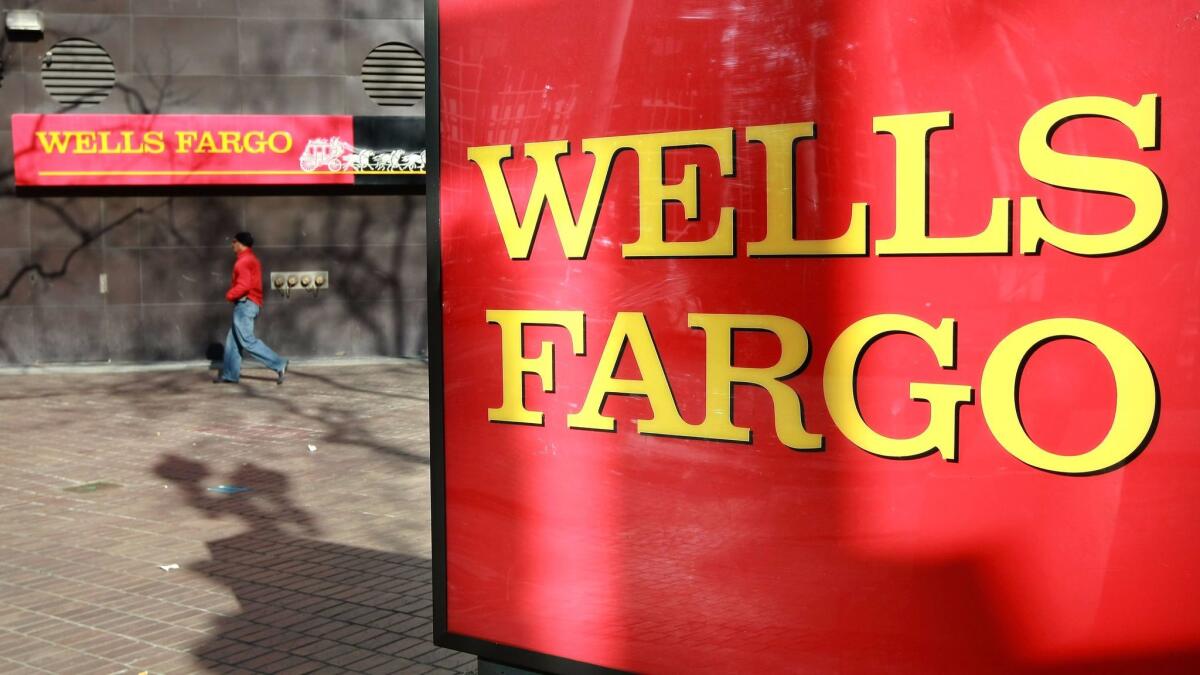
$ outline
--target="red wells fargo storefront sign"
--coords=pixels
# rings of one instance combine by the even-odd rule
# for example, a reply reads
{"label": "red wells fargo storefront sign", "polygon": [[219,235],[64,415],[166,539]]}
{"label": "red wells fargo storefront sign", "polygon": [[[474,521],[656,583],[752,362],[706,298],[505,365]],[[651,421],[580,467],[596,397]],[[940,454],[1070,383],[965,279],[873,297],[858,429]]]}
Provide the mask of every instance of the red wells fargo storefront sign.
{"label": "red wells fargo storefront sign", "polygon": [[441,77],[437,248],[442,286],[429,305],[435,319],[434,452],[438,639],[444,644],[538,670],[589,672],[582,664],[646,673],[1200,673],[1200,357],[1200,192],[1197,188],[1200,28],[1194,6],[1179,2],[883,2],[529,2],[525,0],[442,0],[438,5]]}
{"label": "red wells fargo storefront sign", "polygon": [[18,186],[227,185],[351,184],[365,180],[399,182],[423,177],[425,170],[424,138],[419,119],[336,116],[200,115],[21,115],[12,116],[14,163]]}

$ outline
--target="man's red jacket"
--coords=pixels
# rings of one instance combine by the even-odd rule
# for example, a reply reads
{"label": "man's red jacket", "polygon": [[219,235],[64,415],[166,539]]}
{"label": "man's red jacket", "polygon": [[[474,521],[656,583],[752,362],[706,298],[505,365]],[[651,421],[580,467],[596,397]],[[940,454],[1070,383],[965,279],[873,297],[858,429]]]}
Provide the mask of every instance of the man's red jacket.
{"label": "man's red jacket", "polygon": [[231,286],[226,295],[226,299],[231,302],[235,302],[243,297],[247,297],[253,302],[261,307],[263,303],[262,278],[261,264],[250,248],[246,248],[239,252],[233,268]]}

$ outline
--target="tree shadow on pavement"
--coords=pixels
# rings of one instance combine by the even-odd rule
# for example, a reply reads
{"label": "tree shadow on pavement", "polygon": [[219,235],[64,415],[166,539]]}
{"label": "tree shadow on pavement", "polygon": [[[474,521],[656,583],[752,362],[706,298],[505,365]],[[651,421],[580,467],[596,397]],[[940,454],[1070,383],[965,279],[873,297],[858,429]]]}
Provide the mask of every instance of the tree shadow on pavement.
{"label": "tree shadow on pavement", "polygon": [[[431,641],[432,629],[431,573],[428,559],[321,541],[319,523],[290,499],[288,476],[250,463],[235,470],[221,481],[214,479],[206,464],[167,454],[155,467],[156,474],[181,488],[184,503],[210,518],[232,515],[241,518],[249,529],[235,536],[206,543],[211,558],[188,568],[230,589],[242,610],[235,616],[220,617],[210,631],[211,638],[190,651],[200,666],[212,672],[325,672],[386,673],[424,672],[437,673],[475,672],[475,657],[434,646]],[[250,488],[244,492],[223,495],[208,488],[217,484]]]}
{"label": "tree shadow on pavement", "polygon": [[[309,425],[313,428],[312,442],[324,445],[342,444],[359,447],[399,459],[411,465],[429,465],[428,453],[387,437],[376,425],[364,424],[358,400],[394,400],[390,412],[397,415],[412,414],[427,420],[428,397],[425,388],[425,365],[416,363],[385,367],[389,373],[398,373],[402,376],[420,375],[419,386],[399,386],[392,390],[358,383],[354,376],[335,370],[329,373],[319,373],[300,364],[289,368],[287,383],[281,387],[275,387],[275,373],[247,365],[242,378],[248,381],[236,389],[237,394],[276,409],[269,419],[287,419],[290,426]],[[86,391],[93,397],[123,401],[120,415],[163,424],[179,417],[181,410],[197,410],[196,394],[203,392],[203,402],[218,394],[217,386],[208,383],[212,376],[209,370],[173,370],[100,376],[87,382]],[[53,379],[49,381],[33,376],[25,377],[20,386],[0,390],[0,401],[62,400],[64,413],[57,422],[59,431],[89,417],[72,413],[81,390],[74,380]]]}
{"label": "tree shadow on pavement", "polygon": [[[266,401],[275,406],[280,414],[291,420],[303,420],[324,429],[320,439],[324,443],[352,445],[397,458],[412,464],[429,465],[428,452],[418,452],[406,449],[389,442],[364,426],[356,410],[340,404],[340,400],[322,402],[314,407],[308,407],[286,394],[287,385],[281,388],[247,386],[243,385],[238,392],[247,399]],[[319,382],[333,390],[358,394],[367,394],[373,397],[384,396],[381,392],[369,390],[339,382],[334,378],[325,377],[289,368],[288,381],[294,388],[299,380],[306,378]],[[386,395],[395,399],[406,399],[424,406],[428,401],[427,397],[398,393]],[[259,379],[254,374],[243,375],[243,379]],[[274,381],[273,375],[268,378],[260,378]]]}

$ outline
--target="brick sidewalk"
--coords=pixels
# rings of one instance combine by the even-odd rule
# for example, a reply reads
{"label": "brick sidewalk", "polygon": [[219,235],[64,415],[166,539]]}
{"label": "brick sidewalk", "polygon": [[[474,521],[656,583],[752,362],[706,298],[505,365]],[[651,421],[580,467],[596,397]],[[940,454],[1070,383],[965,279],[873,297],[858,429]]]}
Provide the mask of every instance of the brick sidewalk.
{"label": "brick sidewalk", "polygon": [[[213,385],[207,370],[0,375],[0,673],[120,673],[287,672],[450,673],[475,671],[475,657],[432,646],[426,368],[416,363],[390,362],[363,366],[295,365],[281,388],[267,371],[247,371],[241,385]],[[236,495],[209,490],[221,484],[252,489]]]}

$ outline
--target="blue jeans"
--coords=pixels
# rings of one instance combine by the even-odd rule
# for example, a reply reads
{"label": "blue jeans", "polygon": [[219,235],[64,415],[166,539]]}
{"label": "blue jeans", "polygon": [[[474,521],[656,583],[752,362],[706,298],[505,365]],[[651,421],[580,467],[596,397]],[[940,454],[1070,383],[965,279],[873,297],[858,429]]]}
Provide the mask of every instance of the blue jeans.
{"label": "blue jeans", "polygon": [[245,352],[276,372],[281,371],[287,362],[254,335],[254,322],[260,311],[259,306],[248,299],[238,300],[234,307],[232,324],[225,342],[223,364],[220,375],[222,379],[232,382],[239,382],[242,359],[241,350]]}

